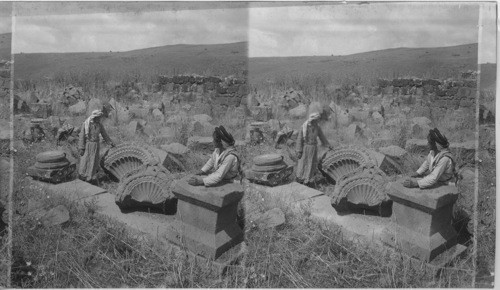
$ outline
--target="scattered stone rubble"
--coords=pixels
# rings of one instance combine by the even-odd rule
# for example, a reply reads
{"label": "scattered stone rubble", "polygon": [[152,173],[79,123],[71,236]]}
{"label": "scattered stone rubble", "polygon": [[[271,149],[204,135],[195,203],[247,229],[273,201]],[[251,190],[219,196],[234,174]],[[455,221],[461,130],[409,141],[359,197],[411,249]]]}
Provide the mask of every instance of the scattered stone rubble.
{"label": "scattered stone rubble", "polygon": [[[179,157],[194,150],[209,154],[213,152],[211,114],[218,115],[224,113],[218,108],[243,107],[237,112],[245,118],[251,115],[251,123],[247,125],[246,143],[255,145],[270,140],[282,144],[292,140],[295,131],[273,118],[272,107],[253,99],[242,103],[242,98],[248,95],[245,80],[230,77],[226,78],[185,75],[171,76],[160,76],[156,89],[162,99],[161,104],[152,104],[146,101],[139,105],[125,106],[113,99],[109,102],[115,109],[111,116],[118,122],[126,122],[129,135],[145,134],[146,123],[153,119],[172,127],[163,127],[155,136],[157,143],[161,143],[163,150],[147,146],[124,143],[110,150],[102,160],[103,169],[120,181],[115,202],[123,210],[145,207],[158,209],[166,213],[178,212],[179,222],[166,237],[172,242],[185,246],[194,253],[215,259],[243,240],[243,232],[236,223],[236,208],[243,195],[242,186],[231,183],[212,188],[188,186],[185,178],[175,182],[181,176],[174,173],[186,171]],[[428,154],[427,140],[423,139],[433,124],[428,117],[415,117],[409,121],[412,138],[406,142],[405,150],[395,145],[388,130],[380,130],[372,144],[379,152],[351,145],[338,147],[323,154],[319,161],[319,169],[328,180],[335,183],[335,190],[327,192],[336,209],[345,206],[377,210],[380,216],[386,216],[394,202],[394,227],[387,230],[386,242],[428,262],[456,244],[456,233],[450,228],[451,209],[456,199],[456,190],[448,186],[428,191],[406,189],[388,182],[388,175],[405,173],[410,153],[423,156]],[[383,106],[400,106],[400,104],[433,101],[439,111],[447,107],[474,108],[476,83],[473,75],[466,79],[446,81],[410,79],[380,80],[378,89],[382,95],[393,94],[395,99],[373,107],[367,106],[353,110],[331,102],[330,107],[336,125],[346,126],[347,135],[354,139],[366,138],[368,121],[378,125],[380,129],[398,126],[399,118],[389,119]],[[269,186],[276,186],[288,181],[293,173],[293,167],[285,163],[282,154],[266,154],[254,158],[252,167],[244,172],[249,181]],[[66,159],[64,153],[53,151],[38,154],[36,164],[27,170],[34,178],[52,182],[61,182],[74,172],[75,166]],[[69,86],[59,93],[57,103],[62,105],[74,116],[83,115],[102,105],[98,99],[86,100],[80,88]],[[35,98],[28,102],[17,95],[13,98],[15,114],[31,113],[33,117],[47,119],[56,108]],[[282,95],[282,106],[291,118],[302,119],[307,117],[309,101],[299,92],[291,90]],[[474,163],[475,145],[466,143],[450,145],[453,152]],[[184,124],[188,119],[190,136],[186,146],[173,142],[178,139],[173,128]],[[26,135],[30,142],[40,141],[44,133],[39,125],[41,119],[33,119],[32,125]],[[353,102],[360,102],[363,88],[351,87],[346,89],[334,90],[336,94],[344,94]],[[115,87],[119,90],[127,90],[127,95],[136,96],[145,89],[136,85]],[[284,214],[270,211],[269,216],[273,218],[270,227],[284,223]],[[483,107],[483,122],[491,123],[495,116]],[[181,108],[182,113],[173,114],[175,108]],[[70,136],[75,128],[67,128]],[[417,221],[415,226],[411,221],[414,217]],[[269,227],[265,220],[262,227]]]}

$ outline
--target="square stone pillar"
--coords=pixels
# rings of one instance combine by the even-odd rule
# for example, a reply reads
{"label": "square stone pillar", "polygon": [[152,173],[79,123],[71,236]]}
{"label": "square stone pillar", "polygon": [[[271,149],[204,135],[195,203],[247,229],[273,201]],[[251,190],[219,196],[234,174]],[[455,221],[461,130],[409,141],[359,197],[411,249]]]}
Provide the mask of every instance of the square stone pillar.
{"label": "square stone pillar", "polygon": [[187,183],[187,178],[183,178],[175,183],[173,188],[173,192],[178,199],[177,210],[177,221],[169,230],[166,238],[177,245],[184,246],[193,253],[209,258],[216,259],[231,248],[243,241],[244,238],[242,230],[237,223],[237,210],[238,202],[242,199],[244,192],[243,188],[240,184],[232,183],[227,183],[216,187],[192,186]]}
{"label": "square stone pillar", "polygon": [[442,186],[432,189],[406,188],[402,185],[402,181],[391,183],[388,195],[393,201],[393,221],[390,226],[385,229],[382,238],[383,242],[400,249],[409,255],[429,262],[441,254],[457,245],[457,234],[452,225],[453,206],[458,197],[458,191],[455,185],[450,185]]}

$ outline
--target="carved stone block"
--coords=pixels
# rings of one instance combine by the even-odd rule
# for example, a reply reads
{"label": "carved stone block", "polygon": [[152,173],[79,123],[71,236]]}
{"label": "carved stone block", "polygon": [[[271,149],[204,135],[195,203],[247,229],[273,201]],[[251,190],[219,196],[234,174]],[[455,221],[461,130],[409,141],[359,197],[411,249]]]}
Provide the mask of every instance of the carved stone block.
{"label": "carved stone block", "polygon": [[158,157],[146,146],[141,146],[128,143],[124,143],[112,148],[103,160],[103,166],[105,170],[119,180],[122,180],[127,174],[140,167],[147,164],[153,165],[158,163]]}
{"label": "carved stone block", "polygon": [[209,258],[216,259],[224,253],[244,240],[244,233],[237,223],[237,208],[238,202],[242,199],[244,191],[241,185],[234,183],[228,183],[214,187],[192,186],[187,183],[186,178],[176,181],[173,192],[178,199],[177,212],[178,222],[171,226],[171,230],[167,233],[167,239],[178,245],[186,247],[190,251],[202,256]]}
{"label": "carved stone block", "polygon": [[402,181],[391,183],[388,195],[393,201],[393,222],[390,227],[386,228],[382,238],[383,242],[400,249],[409,255],[420,259],[429,262],[441,254],[457,245],[457,234],[452,225],[452,220],[453,206],[458,197],[458,191],[455,185],[440,186],[432,189],[410,189],[402,186]]}

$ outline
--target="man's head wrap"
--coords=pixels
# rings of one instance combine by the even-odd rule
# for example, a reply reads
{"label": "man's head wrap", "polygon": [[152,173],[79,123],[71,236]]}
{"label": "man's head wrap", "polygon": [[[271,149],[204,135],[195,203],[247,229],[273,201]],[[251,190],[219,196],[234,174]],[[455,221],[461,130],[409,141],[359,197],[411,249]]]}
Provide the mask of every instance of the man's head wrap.
{"label": "man's head wrap", "polygon": [[314,120],[318,120],[321,118],[321,114],[318,112],[314,112],[310,114],[307,120],[303,123],[302,127],[303,137],[305,139],[307,135],[307,128],[311,126],[311,122],[316,121]]}
{"label": "man's head wrap", "polygon": [[231,146],[235,144],[235,141],[232,135],[226,131],[226,129],[222,126],[220,126],[215,128],[213,134],[213,138],[215,143],[220,143],[220,141],[224,141],[226,143]]}
{"label": "man's head wrap", "polygon": [[91,114],[84,122],[84,134],[89,134],[89,129],[90,123],[94,121],[94,119],[102,116],[103,114],[102,110],[93,110]]}
{"label": "man's head wrap", "polygon": [[440,131],[436,128],[430,130],[428,135],[427,138],[430,143],[438,143],[441,147],[446,148],[448,148],[449,144],[449,143],[446,137],[442,134],[441,135]]}

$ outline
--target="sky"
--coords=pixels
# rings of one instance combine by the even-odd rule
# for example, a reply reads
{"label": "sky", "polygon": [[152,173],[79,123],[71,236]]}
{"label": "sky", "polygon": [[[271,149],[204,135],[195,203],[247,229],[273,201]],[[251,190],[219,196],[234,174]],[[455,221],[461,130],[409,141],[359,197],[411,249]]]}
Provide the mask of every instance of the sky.
{"label": "sky", "polygon": [[[475,3],[373,3],[361,5],[357,4],[284,7],[251,7],[249,19],[249,57],[280,56],[343,55],[399,47],[438,47],[474,43],[478,42],[479,5]],[[485,39],[494,39],[494,29],[489,29]],[[488,15],[490,20],[494,20],[493,8]],[[490,55],[488,59],[495,58]]]}
{"label": "sky", "polygon": [[479,38],[479,63],[485,63],[489,62],[492,63],[496,62],[496,53],[497,43],[496,32],[497,28],[496,19],[496,7],[493,3],[489,3],[482,6],[482,16],[480,22],[482,29],[482,34]]}
{"label": "sky", "polygon": [[137,49],[167,45],[182,44],[211,44],[240,42],[248,40],[248,10],[243,8],[215,9],[168,10],[164,11],[140,11],[121,13],[88,13],[72,14],[56,13],[52,15],[46,11],[32,15],[28,11],[17,8],[22,13],[15,13],[13,48],[14,53],[53,52],[72,52],[127,51]]}
{"label": "sky", "polygon": [[[56,52],[122,51],[173,44],[210,44],[249,41],[249,57],[279,56],[342,55],[399,47],[436,47],[475,43],[481,38],[480,62],[496,62],[496,23],[495,4],[486,5],[482,12],[482,34],[479,38],[480,7],[478,3],[427,3],[423,2],[409,3],[386,3],[319,5],[288,3],[250,3],[250,10],[245,3],[217,3],[209,2],[181,4],[169,2],[124,3],[103,2],[39,3],[15,2],[14,7],[14,30],[13,49],[15,53]],[[0,31],[10,28],[0,22]]]}
{"label": "sky", "polygon": [[12,7],[12,3],[8,2],[0,2],[0,34],[9,33],[11,33],[12,27],[12,19],[11,15]]}

